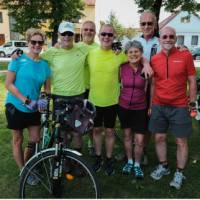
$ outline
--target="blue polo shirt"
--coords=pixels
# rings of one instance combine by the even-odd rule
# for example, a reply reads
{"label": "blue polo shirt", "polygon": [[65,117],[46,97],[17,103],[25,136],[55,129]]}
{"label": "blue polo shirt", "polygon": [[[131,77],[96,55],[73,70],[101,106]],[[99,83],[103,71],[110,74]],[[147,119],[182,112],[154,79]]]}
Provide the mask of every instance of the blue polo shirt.
{"label": "blue polo shirt", "polygon": [[[15,60],[11,61],[8,67],[8,71],[15,72],[16,76],[14,82],[15,87],[20,91],[20,93],[27,97],[28,97],[32,100],[37,100],[39,97],[40,92],[41,88],[45,81],[46,80],[50,77],[51,73],[49,66],[47,62],[43,60],[35,61],[30,58],[25,54],[22,55],[22,56]],[[10,103],[11,103],[20,111],[29,113],[30,112],[35,112],[36,110],[31,111],[23,105],[23,102],[12,94],[12,93],[8,91],[5,104]]]}
{"label": "blue polo shirt", "polygon": [[161,51],[161,48],[159,42],[158,37],[155,37],[155,36],[152,38],[148,40],[147,40],[142,36],[139,37],[131,39],[134,40],[136,40],[140,42],[142,44],[143,48],[143,56],[149,60],[150,61],[152,56]]}

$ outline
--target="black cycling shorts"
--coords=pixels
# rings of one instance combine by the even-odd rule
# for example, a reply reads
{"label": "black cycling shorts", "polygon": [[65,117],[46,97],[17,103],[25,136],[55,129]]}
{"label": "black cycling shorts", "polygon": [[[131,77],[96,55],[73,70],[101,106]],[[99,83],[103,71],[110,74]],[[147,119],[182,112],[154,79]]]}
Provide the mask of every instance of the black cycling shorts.
{"label": "black cycling shorts", "polygon": [[101,107],[95,106],[96,108],[96,116],[94,120],[94,127],[100,127],[104,126],[106,128],[114,128],[116,120],[117,114],[117,109],[118,105],[111,105],[113,106]]}
{"label": "black cycling shorts", "polygon": [[40,113],[38,111],[33,113],[26,113],[19,110],[13,105],[13,104],[10,103],[6,104],[6,108],[5,112],[7,120],[7,128],[15,130],[23,130],[21,129],[27,128],[31,126],[35,126],[40,125]]}
{"label": "black cycling shorts", "polygon": [[146,109],[142,110],[131,110],[124,108],[120,106],[119,105],[118,112],[119,119],[121,126],[122,129],[130,128],[136,133],[140,133],[144,134],[146,133],[148,129],[147,124],[147,111]]}

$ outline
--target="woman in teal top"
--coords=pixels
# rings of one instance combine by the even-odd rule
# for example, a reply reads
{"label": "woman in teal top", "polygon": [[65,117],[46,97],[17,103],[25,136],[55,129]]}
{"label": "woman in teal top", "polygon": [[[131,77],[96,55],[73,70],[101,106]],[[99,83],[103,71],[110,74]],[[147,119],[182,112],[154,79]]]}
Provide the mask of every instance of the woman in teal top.
{"label": "woman in teal top", "polygon": [[[40,30],[31,28],[32,29],[28,29],[26,34],[28,43],[29,51],[28,53],[23,55],[17,59],[12,61],[9,65],[6,80],[6,86],[8,93],[6,99],[6,115],[8,126],[8,128],[12,130],[13,136],[13,155],[16,162],[20,170],[31,155],[35,147],[35,143],[39,141],[40,137],[40,115],[37,108],[41,108],[45,103],[40,100],[38,101],[40,93],[41,87],[44,85],[45,92],[50,92],[50,78],[51,72],[49,67],[46,61],[40,59],[39,54],[41,51],[44,43],[45,37],[44,33]],[[29,135],[28,144],[24,155],[22,148],[23,138],[23,129],[27,127]]]}

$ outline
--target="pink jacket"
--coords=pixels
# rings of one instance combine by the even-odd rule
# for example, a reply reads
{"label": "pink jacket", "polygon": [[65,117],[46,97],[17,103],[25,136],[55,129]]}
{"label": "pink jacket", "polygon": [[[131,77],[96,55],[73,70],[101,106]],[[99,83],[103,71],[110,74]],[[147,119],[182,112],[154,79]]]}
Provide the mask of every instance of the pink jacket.
{"label": "pink jacket", "polygon": [[129,64],[130,63],[125,63],[120,66],[120,75],[121,87],[119,101],[119,105],[127,109],[133,110],[137,110],[144,109],[147,107],[146,99],[146,95],[145,90],[146,80],[144,79],[140,76],[143,66],[140,66],[137,70],[137,72],[134,71]]}

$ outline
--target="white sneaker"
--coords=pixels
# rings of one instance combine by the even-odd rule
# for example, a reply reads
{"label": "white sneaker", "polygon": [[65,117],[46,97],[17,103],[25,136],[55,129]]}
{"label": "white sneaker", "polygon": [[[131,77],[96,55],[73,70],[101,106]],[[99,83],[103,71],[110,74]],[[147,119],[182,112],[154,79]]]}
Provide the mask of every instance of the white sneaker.
{"label": "white sneaker", "polygon": [[186,179],[186,178],[183,174],[182,172],[177,172],[179,171],[175,172],[173,180],[170,182],[170,186],[173,187],[174,187],[179,190],[181,187],[184,179]]}
{"label": "white sneaker", "polygon": [[160,164],[156,167],[156,168],[151,174],[150,176],[155,180],[160,180],[161,179],[163,175],[167,175],[171,173],[170,172],[169,168],[162,167],[164,166]]}

